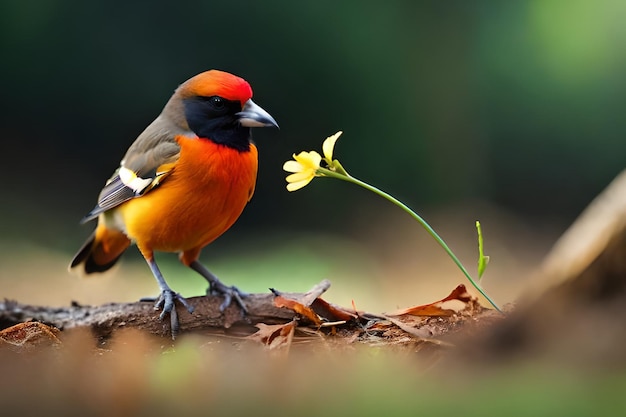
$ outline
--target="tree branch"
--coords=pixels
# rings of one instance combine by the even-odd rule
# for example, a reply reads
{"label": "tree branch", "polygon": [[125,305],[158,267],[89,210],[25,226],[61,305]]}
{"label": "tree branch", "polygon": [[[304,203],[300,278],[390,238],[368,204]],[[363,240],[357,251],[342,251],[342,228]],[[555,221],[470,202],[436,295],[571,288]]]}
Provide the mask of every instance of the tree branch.
{"label": "tree branch", "polygon": [[[29,320],[39,321],[61,329],[82,328],[89,328],[101,336],[108,336],[116,330],[123,328],[136,328],[163,336],[169,335],[169,320],[159,320],[160,311],[155,311],[153,302],[113,303],[97,306],[83,306],[75,303],[69,307],[48,307],[28,305],[9,300],[0,303],[0,323],[3,328]],[[218,310],[223,300],[220,296],[202,296],[187,298],[188,303],[195,309],[193,314],[188,313],[184,307],[177,305],[181,333],[202,330],[224,331],[231,328],[246,332],[253,333],[255,324],[261,322],[269,324],[285,323],[293,319],[295,314],[292,310],[275,307],[273,303],[274,294],[252,294],[245,298],[249,313],[245,317],[237,306],[231,305],[223,313]],[[289,298],[302,299],[307,294],[295,293],[288,293]]]}

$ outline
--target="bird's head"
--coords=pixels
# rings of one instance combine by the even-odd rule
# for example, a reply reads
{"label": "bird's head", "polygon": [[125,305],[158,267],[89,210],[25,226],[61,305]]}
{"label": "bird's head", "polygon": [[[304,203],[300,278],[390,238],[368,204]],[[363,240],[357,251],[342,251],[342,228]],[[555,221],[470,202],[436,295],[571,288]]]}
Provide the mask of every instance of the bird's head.
{"label": "bird's head", "polygon": [[215,70],[211,70],[196,75],[179,86],[166,106],[163,113],[181,127],[194,133],[200,138],[205,138],[230,147],[241,150],[249,149],[251,127],[278,127],[277,123],[272,116],[252,101],[252,90],[248,82],[241,78],[226,72]]}

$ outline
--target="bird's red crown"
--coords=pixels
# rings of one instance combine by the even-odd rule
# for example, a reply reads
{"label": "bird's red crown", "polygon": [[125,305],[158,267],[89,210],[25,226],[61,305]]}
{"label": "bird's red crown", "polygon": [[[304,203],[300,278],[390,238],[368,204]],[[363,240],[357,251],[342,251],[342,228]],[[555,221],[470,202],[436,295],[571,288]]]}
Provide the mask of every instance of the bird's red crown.
{"label": "bird's red crown", "polygon": [[243,79],[227,72],[216,70],[211,70],[199,74],[184,82],[179,88],[179,92],[182,98],[194,96],[208,97],[216,95],[224,98],[228,100],[235,100],[240,101],[243,107],[245,102],[251,98],[253,94],[249,83]]}

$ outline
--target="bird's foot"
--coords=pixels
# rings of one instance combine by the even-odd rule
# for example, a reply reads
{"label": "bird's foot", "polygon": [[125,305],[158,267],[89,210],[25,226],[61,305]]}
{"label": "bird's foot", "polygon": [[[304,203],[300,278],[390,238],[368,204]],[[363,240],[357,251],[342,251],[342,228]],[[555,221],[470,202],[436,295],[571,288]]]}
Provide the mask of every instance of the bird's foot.
{"label": "bird's foot", "polygon": [[242,299],[250,295],[240,290],[235,286],[228,286],[223,284],[220,280],[216,279],[211,281],[206,293],[209,295],[221,295],[225,297],[219,308],[220,312],[224,312],[225,309],[232,304],[233,299],[246,315],[248,312],[247,308]]}
{"label": "bird's foot", "polygon": [[141,301],[155,301],[154,307],[155,311],[161,309],[160,319],[164,320],[169,313],[170,319],[171,331],[172,339],[175,339],[179,331],[180,327],[177,311],[175,307],[175,301],[179,301],[187,310],[190,314],[193,313],[194,309],[183,296],[171,290],[167,289],[161,292],[158,298],[142,298]]}
{"label": "bird's foot", "polygon": [[207,295],[224,295],[224,300],[219,308],[222,313],[232,302],[234,299],[245,315],[249,312],[243,301],[243,298],[248,296],[248,294],[241,291],[236,286],[227,286],[221,282],[218,278],[205,267],[196,260],[190,263],[189,267],[196,271],[208,281],[209,287],[207,290]]}

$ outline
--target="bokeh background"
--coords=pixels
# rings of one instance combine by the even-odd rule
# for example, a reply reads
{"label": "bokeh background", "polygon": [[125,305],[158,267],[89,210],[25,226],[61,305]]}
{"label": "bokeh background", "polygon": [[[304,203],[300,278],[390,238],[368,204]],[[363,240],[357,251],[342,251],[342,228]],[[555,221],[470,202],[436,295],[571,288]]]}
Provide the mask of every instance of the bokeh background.
{"label": "bokeh background", "polygon": [[[551,244],[584,207],[626,164],[626,24],[626,1],[595,0],[491,2],[487,1],[301,2],[261,1],[215,2],[211,1],[89,2],[77,0],[5,0],[0,3],[0,84],[2,91],[0,131],[3,147],[2,204],[0,208],[0,295],[25,302],[55,304],[131,301],[158,291],[148,269],[133,248],[111,276],[80,281],[65,270],[72,255],[92,229],[77,222],[93,206],[99,190],[133,140],[158,113],[177,85],[197,73],[214,67],[236,73],[252,83],[256,101],[278,120],[281,130],[258,129],[254,135],[260,150],[260,171],[256,196],[234,228],[204,251],[202,260],[225,281],[255,292],[274,287],[289,291],[304,291],[324,277],[333,282],[329,300],[384,311],[442,297],[464,278],[447,257],[408,216],[372,194],[346,183],[321,178],[297,193],[286,192],[282,165],[295,151],[319,149],[324,137],[343,129],[335,154],[350,173],[393,194],[423,215],[474,272],[476,256],[474,220],[481,219],[491,263],[483,284],[495,299],[504,304],[516,297]],[[204,288],[202,280],[178,265],[173,255],[157,256],[169,281],[185,295],[201,294]]]}

